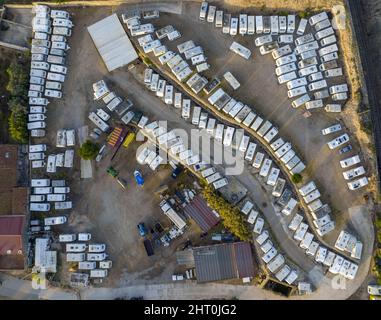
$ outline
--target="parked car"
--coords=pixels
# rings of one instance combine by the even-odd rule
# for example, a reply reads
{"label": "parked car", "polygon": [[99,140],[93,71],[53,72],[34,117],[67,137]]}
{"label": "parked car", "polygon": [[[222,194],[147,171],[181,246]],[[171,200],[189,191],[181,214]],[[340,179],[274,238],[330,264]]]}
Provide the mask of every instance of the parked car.
{"label": "parked car", "polygon": [[353,148],[350,144],[344,147],[339,150],[339,154],[343,154],[348,152],[352,150]]}
{"label": "parked car", "polygon": [[147,230],[144,224],[145,223],[140,223],[137,225],[138,231],[139,229],[139,234],[143,237],[147,234]]}

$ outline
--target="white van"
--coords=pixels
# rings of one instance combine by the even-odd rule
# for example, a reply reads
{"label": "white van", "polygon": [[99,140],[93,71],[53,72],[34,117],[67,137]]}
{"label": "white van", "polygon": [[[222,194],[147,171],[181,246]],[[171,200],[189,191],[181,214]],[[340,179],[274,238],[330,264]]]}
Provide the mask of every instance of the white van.
{"label": "white van", "polygon": [[220,28],[224,27],[223,26],[223,15],[224,15],[222,10],[217,10],[219,11],[216,11],[215,23],[215,27]]}
{"label": "white van", "polygon": [[[35,152],[42,152],[46,151],[47,147],[46,144],[37,144],[35,145],[29,145],[29,151],[30,153]],[[42,180],[46,180],[45,179],[42,179]],[[47,180],[48,180],[50,179],[46,179]]]}
{"label": "white van", "polygon": [[367,177],[363,177],[354,181],[350,182],[347,184],[349,189],[352,190],[356,190],[362,187],[367,185],[368,184],[368,180]]}
{"label": "white van", "polygon": [[319,45],[317,41],[313,41],[296,47],[295,49],[295,53],[298,55],[302,54],[303,53],[311,50],[315,50],[319,48]]}
{"label": "white van", "polygon": [[357,155],[351,157],[340,161],[340,165],[343,169],[344,168],[350,167],[356,164],[361,162],[360,157]]}
{"label": "white van", "polygon": [[58,201],[65,201],[66,199],[66,195],[64,194],[48,194],[47,197],[47,201],[51,202]]}
{"label": "white van", "polygon": [[315,36],[316,40],[320,40],[329,36],[333,35],[334,33],[334,29],[331,27],[328,28],[323,30],[322,30],[316,33]]}
{"label": "white van", "polygon": [[29,91],[35,91],[40,92],[40,93],[44,91],[44,86],[35,84],[30,84],[29,89]]}
{"label": "white van", "polygon": [[366,173],[366,172],[363,166],[362,166],[351,169],[347,171],[343,172],[344,179],[347,180],[352,180],[352,179],[362,175]]}
{"label": "white van", "polygon": [[308,59],[313,57],[317,57],[317,53],[316,50],[311,50],[304,52],[300,54],[300,58],[303,60]]}
{"label": "white van", "polygon": [[334,60],[338,59],[338,54],[337,52],[333,52],[331,53],[330,53],[320,57],[322,63],[328,62]]}
{"label": "white van", "polygon": [[247,14],[240,14],[239,17],[239,33],[240,35],[244,35],[247,34],[247,29],[248,18]]}
{"label": "white van", "polygon": [[306,68],[301,69],[298,71],[299,77],[302,77],[307,76],[314,73],[318,72],[318,70],[316,66],[314,65]]}
{"label": "white van", "polygon": [[301,77],[303,78],[300,78],[287,82],[287,86],[288,90],[290,90],[294,89],[298,87],[305,86],[307,85],[307,82],[306,77]]}
{"label": "white van", "polygon": [[348,92],[348,85],[346,84],[343,84],[339,85],[331,86],[329,89],[330,94],[334,94],[344,92]]}
{"label": "white van", "polygon": [[305,31],[307,24],[307,19],[302,18],[299,23],[299,25],[296,33],[299,35],[303,35]]}
{"label": "white van", "polygon": [[71,20],[67,19],[59,18],[53,18],[53,24],[52,22],[53,27],[61,27],[72,28],[74,26]]}
{"label": "white van", "polygon": [[327,104],[325,108],[325,111],[328,112],[341,112],[342,110],[342,108],[340,104]]}
{"label": "white van", "polygon": [[313,26],[318,23],[329,18],[326,12],[322,12],[322,13],[317,14],[309,18],[309,23]]}
{"label": "white van", "polygon": [[318,51],[319,55],[319,56],[323,56],[331,53],[336,52],[338,51],[338,47],[337,44],[333,44],[331,45],[330,45],[326,47],[324,47]]}
{"label": "white van", "polygon": [[339,93],[332,95],[332,100],[335,101],[347,100],[348,99],[348,95],[347,92],[341,92],[343,93]]}
{"label": "white van", "polygon": [[200,20],[205,20],[206,18],[207,13],[208,9],[208,2],[205,1],[201,3],[199,17]]}
{"label": "white van", "polygon": [[238,29],[238,18],[231,18],[230,31],[231,32],[229,32],[231,36],[233,36],[237,35]]}
{"label": "white van", "polygon": [[71,36],[71,34],[72,34],[70,29],[66,27],[53,27],[53,34],[56,35]]}
{"label": "white van", "polygon": [[222,33],[225,34],[229,34],[230,32],[231,18],[231,14],[224,14],[223,19],[223,24]]}
{"label": "white van", "polygon": [[332,150],[337,148],[346,143],[349,142],[349,137],[346,133],[332,140],[327,143],[328,147]]}
{"label": "white van", "polygon": [[315,25],[315,31],[317,32],[321,30],[325,29],[331,26],[331,23],[329,19],[324,19],[326,20],[323,20],[319,22]]}
{"label": "white van", "polygon": [[284,56],[276,60],[276,64],[278,68],[280,66],[282,65],[297,61],[296,55],[295,54],[292,54]]}
{"label": "white van", "polygon": [[279,44],[288,44],[293,43],[293,35],[280,35],[277,40]]}
{"label": "white van", "polygon": [[31,84],[44,85],[45,81],[45,79],[40,77],[30,77],[29,82]]}
{"label": "white van", "polygon": [[305,105],[306,109],[308,110],[312,109],[321,108],[323,107],[323,100],[321,99],[317,99],[319,100],[314,100],[306,102]]}
{"label": "white van", "polygon": [[337,39],[335,35],[330,35],[332,36],[329,36],[320,40],[320,45],[323,47],[328,45],[333,44],[337,42]]}
{"label": "white van", "polygon": [[47,72],[45,70],[37,69],[33,69],[33,67],[30,71],[30,75],[31,77],[35,77],[46,78]]}
{"label": "white van", "polygon": [[295,39],[295,44],[296,46],[300,46],[313,41],[315,40],[314,37],[312,33],[308,33],[308,34],[302,36]]}
{"label": "white van", "polygon": [[28,121],[32,122],[33,121],[42,121],[46,119],[46,116],[43,114],[29,114],[28,117]]}
{"label": "white van", "polygon": [[57,64],[51,64],[50,67],[50,71],[53,72],[65,74],[67,73],[67,67],[62,66]]}
{"label": "white van", "polygon": [[65,76],[61,74],[56,73],[48,72],[47,77],[48,80],[55,81],[64,82],[65,80]]}
{"label": "white van", "polygon": [[49,63],[45,62],[38,62],[32,61],[31,64],[31,68],[35,69],[39,69],[47,71],[49,70]]}
{"label": "white van", "polygon": [[309,75],[307,78],[309,82],[312,82],[322,80],[324,79],[323,73],[319,71],[319,72],[314,73]]}
{"label": "white van", "polygon": [[105,251],[106,249],[106,245],[104,244],[90,244],[88,248],[88,252],[93,253],[100,253]]}
{"label": "white van", "polygon": [[288,63],[290,64],[283,65],[279,67],[278,66],[275,70],[276,75],[279,77],[280,75],[294,71],[298,70],[297,69],[297,67],[295,63]]}
{"label": "white van", "polygon": [[326,80],[321,80],[319,81],[313,82],[308,85],[308,90],[310,91],[314,91],[325,88],[328,86]]}
{"label": "white van", "polygon": [[80,263],[79,261],[78,268],[80,270],[91,270],[96,269],[96,263],[95,261],[89,262],[91,261],[81,261]]}
{"label": "white van", "polygon": [[38,129],[42,129],[46,127],[46,123],[43,121],[37,121],[33,122],[29,122],[27,125],[27,129],[29,130]]}
{"label": "white van", "polygon": [[30,203],[29,210],[30,208],[30,211],[44,212],[48,212],[50,209],[50,204],[48,203]]}
{"label": "white van", "polygon": [[65,63],[65,58],[63,57],[52,55],[48,55],[47,60],[47,62],[55,64],[60,64],[64,65]]}
{"label": "white van", "polygon": [[45,86],[46,89],[61,90],[62,88],[62,83],[53,81],[46,81]]}
{"label": "white van", "polygon": [[273,39],[271,35],[264,35],[266,36],[262,36],[255,39],[255,45],[258,47],[268,43],[273,42]]}
{"label": "white van", "polygon": [[291,54],[292,52],[290,45],[286,45],[286,46],[281,47],[277,49],[272,52],[272,55],[274,59],[277,59],[288,54]]}
{"label": "white van", "polygon": [[303,105],[311,100],[310,96],[307,94],[306,94],[302,96],[292,102],[292,106],[293,108],[297,108]]}
{"label": "white van", "polygon": [[37,98],[42,96],[42,93],[37,91],[29,90],[28,93],[28,97],[35,97]]}
{"label": "white van", "polygon": [[297,76],[295,71],[292,71],[292,72],[284,74],[279,77],[278,78],[278,83],[280,84],[284,84],[282,83],[288,82],[297,78]]}
{"label": "white van", "polygon": [[44,93],[46,97],[58,98],[62,98],[62,92],[56,90],[46,89]]}
{"label": "white van", "polygon": [[330,69],[325,71],[324,74],[324,75],[326,78],[330,78],[334,77],[341,76],[343,75],[343,71],[342,68],[333,68],[335,69]]}
{"label": "white van", "polygon": [[45,187],[50,186],[50,179],[31,179],[31,187]]}
{"label": "white van", "polygon": [[44,196],[46,195],[30,195],[30,202],[44,202],[46,197]]}
{"label": "white van", "polygon": [[263,32],[263,17],[261,16],[255,16],[255,22],[256,30],[256,34],[262,34]]}
{"label": "white van", "polygon": [[76,240],[76,234],[60,234],[59,237],[59,242],[71,242]]}
{"label": "white van", "polygon": [[318,62],[316,57],[310,57],[312,58],[305,59],[298,62],[298,67],[302,69],[303,68],[305,68],[313,65],[317,65],[318,63]]}
{"label": "white van", "polygon": [[70,14],[66,11],[60,10],[51,10],[50,17],[54,19],[55,18],[68,19],[70,18]]}
{"label": "white van", "polygon": [[300,87],[299,87],[292,89],[288,91],[288,97],[291,98],[299,96],[307,93],[306,86],[302,86]]}
{"label": "white van", "polygon": [[45,153],[39,152],[40,153],[35,152],[37,153],[29,153],[28,158],[30,160],[41,160],[45,159]]}
{"label": "white van", "polygon": [[90,278],[103,278],[107,276],[108,274],[108,270],[106,269],[92,269],[94,270],[90,270]]}

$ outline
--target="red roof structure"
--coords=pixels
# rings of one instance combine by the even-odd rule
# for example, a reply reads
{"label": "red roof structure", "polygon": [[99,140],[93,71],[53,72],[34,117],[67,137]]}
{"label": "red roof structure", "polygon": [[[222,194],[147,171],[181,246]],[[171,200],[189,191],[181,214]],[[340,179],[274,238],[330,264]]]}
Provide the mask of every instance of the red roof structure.
{"label": "red roof structure", "polygon": [[23,231],[25,220],[25,216],[21,215],[16,215],[8,216],[10,215],[0,216],[0,255],[6,255],[10,254],[14,255],[23,253]]}

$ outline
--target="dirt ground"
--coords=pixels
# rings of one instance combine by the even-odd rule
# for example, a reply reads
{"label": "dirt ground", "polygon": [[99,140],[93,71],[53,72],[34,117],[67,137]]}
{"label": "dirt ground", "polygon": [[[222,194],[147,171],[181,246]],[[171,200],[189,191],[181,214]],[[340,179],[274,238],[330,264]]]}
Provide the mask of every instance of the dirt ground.
{"label": "dirt ground", "polygon": [[[279,126],[282,135],[289,139],[309,165],[308,171],[321,188],[324,199],[342,214],[344,225],[346,221],[345,214],[348,207],[361,203],[363,191],[352,193],[347,190],[338,165],[339,157],[336,152],[329,152],[325,144],[328,140],[320,134],[321,129],[337,121],[334,116],[329,116],[320,112],[307,119],[302,116],[302,111],[291,109],[285,86],[279,87],[274,74],[274,60],[269,56],[261,56],[254,46],[253,39],[236,37],[238,41],[252,49],[254,58],[247,62],[227,51],[233,39],[221,34],[220,30],[198,20],[199,4],[183,3],[184,16],[161,14],[161,18],[154,22],[155,26],[174,25],[183,35],[181,39],[166,45],[173,47],[184,41],[192,39],[204,48],[212,69],[206,73],[209,77],[218,76],[229,70],[235,75],[242,85],[234,96],[254,107],[262,114]],[[138,146],[134,144],[127,150],[122,149],[112,163],[128,181],[127,189],[123,190],[105,171],[110,162],[108,156],[99,164],[93,164],[93,180],[81,180],[79,173],[79,158],[76,159],[76,166],[73,171],[64,173],[72,190],[71,196],[75,206],[70,216],[68,227],[63,227],[64,231],[91,231],[95,241],[107,243],[109,256],[114,262],[112,273],[106,283],[114,285],[153,278],[157,281],[168,281],[175,268],[173,251],[185,238],[180,240],[153,257],[148,258],[138,234],[136,224],[142,221],[149,223],[163,219],[158,207],[159,199],[151,193],[169,179],[170,170],[161,170],[153,175],[148,168],[140,167],[146,180],[144,189],[137,188],[132,177],[133,170],[137,167],[134,150]],[[119,8],[101,8],[71,9],[75,26],[73,35],[69,41],[71,48],[68,57],[69,74],[64,85],[64,98],[50,104],[48,110],[48,136],[40,141],[55,145],[56,131],[61,128],[78,128],[88,124],[87,113],[95,108],[93,100],[91,84],[103,78],[111,86],[126,88],[126,92],[116,92],[122,96],[134,100],[140,95],[140,91],[130,91],[128,82],[123,83],[127,78],[125,68],[108,73],[95,48],[86,30],[87,26],[116,11],[120,13],[127,9],[125,5]],[[229,9],[233,13],[239,12],[237,8]],[[146,103],[151,102],[150,97],[144,97]]]}

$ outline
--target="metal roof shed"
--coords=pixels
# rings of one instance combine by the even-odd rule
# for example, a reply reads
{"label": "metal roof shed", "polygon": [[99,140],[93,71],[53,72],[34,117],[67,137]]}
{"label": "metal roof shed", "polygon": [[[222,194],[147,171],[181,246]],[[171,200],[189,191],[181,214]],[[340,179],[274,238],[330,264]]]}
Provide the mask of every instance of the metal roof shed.
{"label": "metal roof shed", "polygon": [[128,37],[119,20],[117,14],[113,14],[103,19],[88,27],[88,31],[109,72],[126,65],[137,59],[138,57],[137,53]]}

